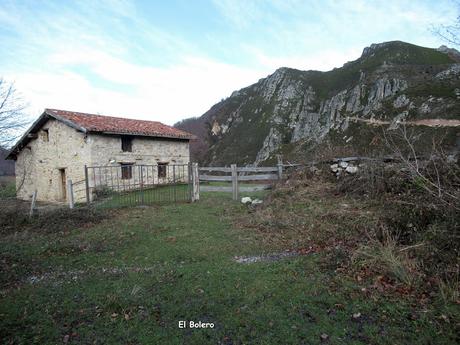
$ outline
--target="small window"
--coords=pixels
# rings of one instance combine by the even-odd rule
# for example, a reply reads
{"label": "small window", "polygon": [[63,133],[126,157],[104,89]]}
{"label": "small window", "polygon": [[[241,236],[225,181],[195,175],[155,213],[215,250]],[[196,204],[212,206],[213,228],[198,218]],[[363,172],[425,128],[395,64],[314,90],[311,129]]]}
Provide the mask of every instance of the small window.
{"label": "small window", "polygon": [[121,137],[121,141],[122,151],[125,152],[132,152],[132,144],[133,138],[129,136],[123,136]]}
{"label": "small window", "polygon": [[45,142],[49,142],[49,129],[44,129],[43,132],[43,141]]}
{"label": "small window", "polygon": [[166,178],[167,174],[167,167],[168,163],[158,163],[158,178]]}
{"label": "small window", "polygon": [[121,178],[124,179],[132,179],[132,163],[122,163],[121,166]]}

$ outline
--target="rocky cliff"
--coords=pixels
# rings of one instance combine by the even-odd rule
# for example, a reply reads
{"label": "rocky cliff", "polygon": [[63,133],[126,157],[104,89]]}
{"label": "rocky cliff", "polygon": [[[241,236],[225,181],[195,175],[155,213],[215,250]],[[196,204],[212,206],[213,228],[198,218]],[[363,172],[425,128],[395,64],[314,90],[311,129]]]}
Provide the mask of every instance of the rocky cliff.
{"label": "rocky cliff", "polygon": [[447,130],[448,141],[452,146],[458,144],[458,131],[460,123],[460,70],[459,55],[457,51],[444,47],[437,49],[425,48],[402,42],[395,41],[372,45],[364,49],[360,58],[328,72],[304,71],[287,68],[280,68],[267,77],[250,86],[234,92],[231,96],[215,105],[201,117],[194,120],[196,125],[200,127],[209,148],[199,159],[209,164],[227,164],[235,162],[241,164],[260,164],[271,161],[276,153],[306,155],[325,143],[342,148],[347,147],[358,153],[369,149],[373,139],[372,132],[379,127],[395,129],[402,123],[412,127],[419,126],[427,130],[443,128]]}

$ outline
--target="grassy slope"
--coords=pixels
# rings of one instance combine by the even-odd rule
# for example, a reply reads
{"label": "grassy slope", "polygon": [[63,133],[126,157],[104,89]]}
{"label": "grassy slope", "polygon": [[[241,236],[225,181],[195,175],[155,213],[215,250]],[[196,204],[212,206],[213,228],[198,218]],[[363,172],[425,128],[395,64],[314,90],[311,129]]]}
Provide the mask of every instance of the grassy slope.
{"label": "grassy slope", "polygon": [[[231,202],[228,194],[205,195],[197,204],[182,204],[151,208],[121,210],[119,216],[95,226],[78,229],[63,233],[23,233],[1,237],[0,245],[2,270],[21,282],[29,275],[53,271],[85,270],[85,272],[48,279],[33,285],[22,282],[12,289],[12,280],[3,283],[0,305],[0,339],[17,343],[55,344],[67,339],[69,343],[122,344],[301,344],[319,344],[321,334],[328,334],[328,344],[403,344],[453,343],[453,329],[438,317],[441,311],[428,308],[423,312],[409,301],[397,300],[379,296],[365,297],[358,284],[338,276],[333,269],[322,265],[322,253],[277,262],[243,265],[232,262],[232,256],[267,253],[281,246],[271,244],[250,229],[238,229],[231,226],[235,219],[248,216],[245,207]],[[328,212],[340,201],[312,198],[299,206],[313,217],[324,217],[324,227],[331,221]],[[202,330],[178,329],[178,320],[215,322],[216,328]],[[152,268],[149,272],[129,272],[121,274],[101,273],[101,269],[111,267]],[[361,316],[355,320],[352,315],[359,312]],[[354,200],[341,200],[352,205]],[[416,318],[409,318],[415,312]]]}

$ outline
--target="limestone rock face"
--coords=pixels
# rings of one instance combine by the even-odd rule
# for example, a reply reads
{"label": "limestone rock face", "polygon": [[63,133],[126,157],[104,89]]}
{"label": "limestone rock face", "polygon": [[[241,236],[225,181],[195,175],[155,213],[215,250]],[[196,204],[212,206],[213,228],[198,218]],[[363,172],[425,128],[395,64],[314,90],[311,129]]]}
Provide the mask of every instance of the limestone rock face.
{"label": "limestone rock face", "polygon": [[215,105],[199,119],[208,130],[207,140],[209,145],[206,164],[259,164],[274,159],[275,155],[303,149],[313,151],[318,145],[331,140],[348,147],[359,145],[363,138],[362,129],[366,127],[384,126],[396,130],[402,122],[433,118],[456,118],[460,109],[460,63],[451,57],[456,53],[447,48],[431,49],[397,41],[374,44],[364,49],[361,57],[342,66],[327,72],[297,70],[289,68],[280,68],[272,74],[252,85],[232,93],[230,97]]}

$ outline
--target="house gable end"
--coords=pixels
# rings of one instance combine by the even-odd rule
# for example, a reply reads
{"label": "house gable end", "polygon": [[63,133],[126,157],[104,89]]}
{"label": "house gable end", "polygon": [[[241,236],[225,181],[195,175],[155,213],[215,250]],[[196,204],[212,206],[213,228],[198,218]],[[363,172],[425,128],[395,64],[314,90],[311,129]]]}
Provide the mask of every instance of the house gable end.
{"label": "house gable end", "polygon": [[48,113],[45,109],[45,111],[29,128],[25,133],[11,149],[5,159],[16,159],[17,154],[29,143],[29,141],[35,138],[35,134],[39,132],[42,128],[50,119],[54,119],[76,130],[85,133],[88,131],[86,129],[74,123],[73,122],[51,113]]}

